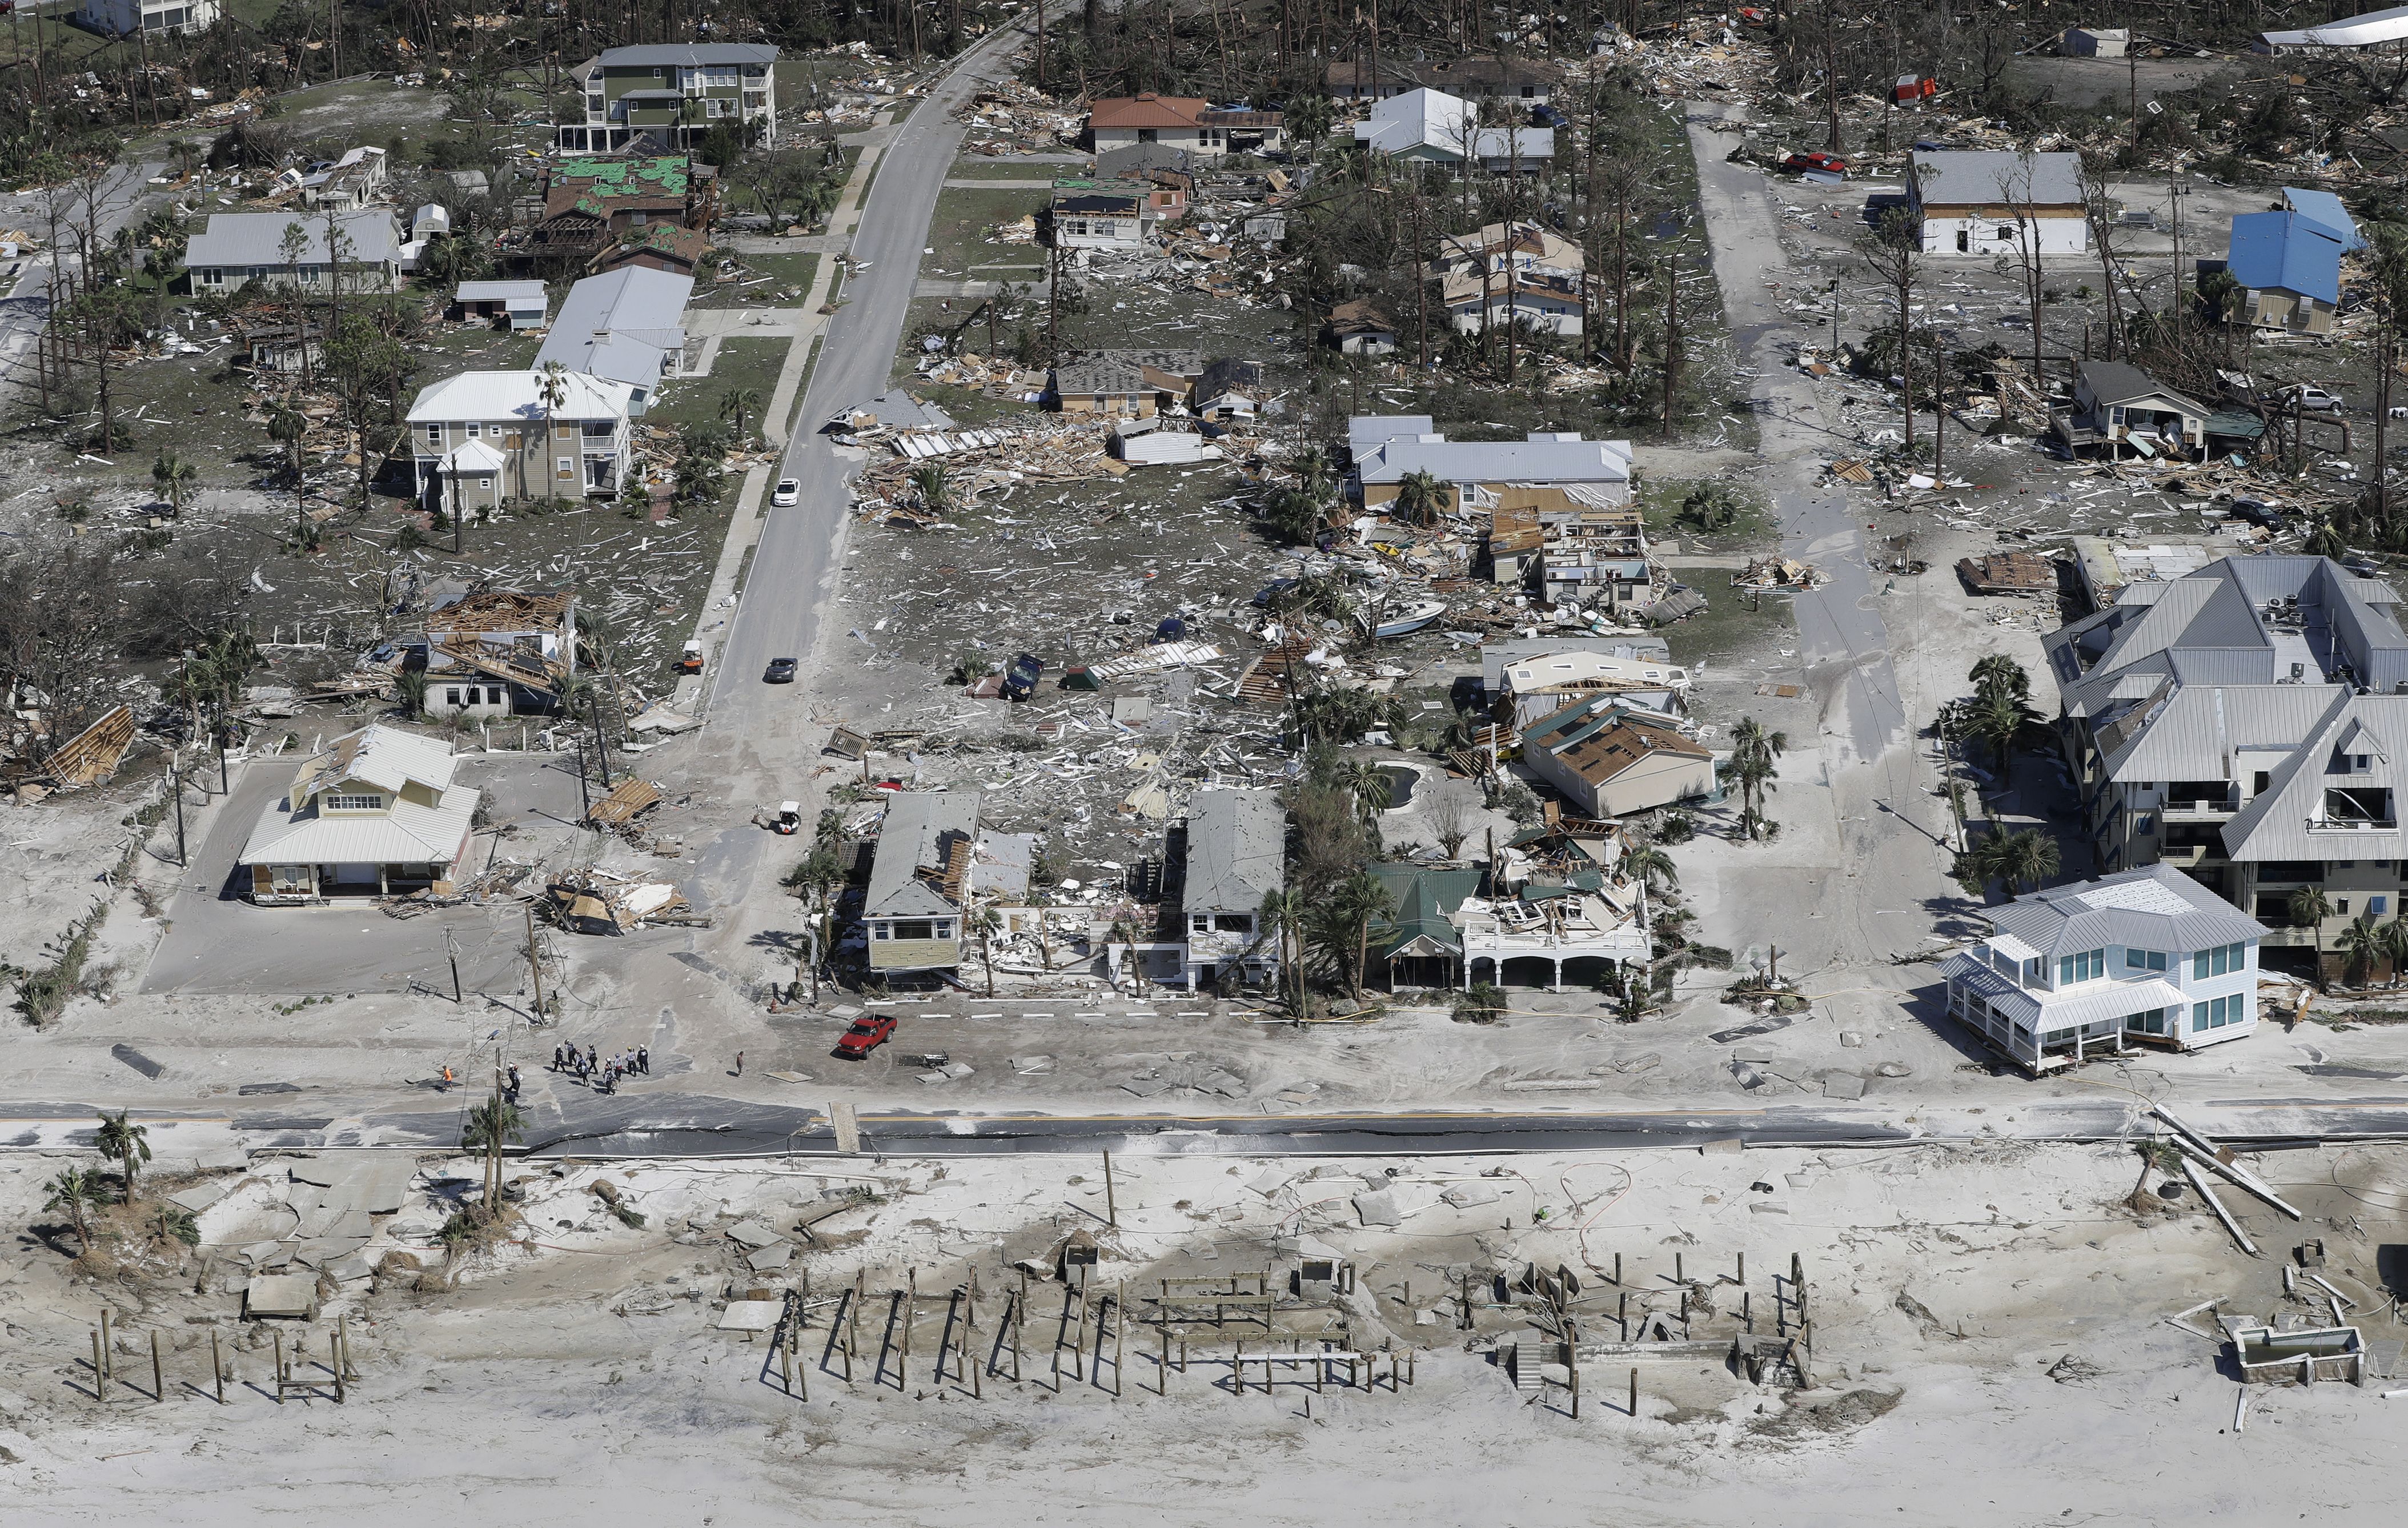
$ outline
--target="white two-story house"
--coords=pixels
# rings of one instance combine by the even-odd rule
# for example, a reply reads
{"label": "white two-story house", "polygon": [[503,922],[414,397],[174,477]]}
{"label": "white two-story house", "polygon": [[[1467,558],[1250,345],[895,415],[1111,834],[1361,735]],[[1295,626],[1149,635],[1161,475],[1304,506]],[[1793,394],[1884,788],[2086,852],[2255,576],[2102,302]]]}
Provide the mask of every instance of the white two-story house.
{"label": "white two-story house", "polygon": [[1993,935],[1942,963],[1949,1013],[1983,1041],[2035,1074],[2079,1062],[2091,1053],[2143,1043],[2185,1052],[2241,1037],[2255,1030],[2259,924],[2170,865],[2159,864],[2033,893],[1992,911]]}
{"label": "white two-story house", "polygon": [[420,501],[443,512],[489,512],[504,500],[615,497],[621,490],[631,461],[630,408],[635,390],[630,384],[575,372],[558,371],[555,396],[546,399],[546,373],[535,371],[471,371],[432,384],[419,394],[408,415]]}

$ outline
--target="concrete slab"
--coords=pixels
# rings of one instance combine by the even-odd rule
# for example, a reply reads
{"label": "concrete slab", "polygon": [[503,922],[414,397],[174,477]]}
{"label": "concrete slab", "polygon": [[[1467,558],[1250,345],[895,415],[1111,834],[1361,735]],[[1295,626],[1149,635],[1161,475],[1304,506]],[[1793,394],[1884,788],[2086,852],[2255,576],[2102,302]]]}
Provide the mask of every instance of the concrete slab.
{"label": "concrete slab", "polygon": [[775,1327],[784,1309],[784,1302],[773,1300],[760,1301],[730,1301],[716,1324],[716,1330],[748,1333],[766,1333]]}
{"label": "concrete slab", "polygon": [[318,1307],[315,1276],[301,1275],[268,1275],[251,1277],[246,1288],[245,1315],[251,1318],[312,1319]]}

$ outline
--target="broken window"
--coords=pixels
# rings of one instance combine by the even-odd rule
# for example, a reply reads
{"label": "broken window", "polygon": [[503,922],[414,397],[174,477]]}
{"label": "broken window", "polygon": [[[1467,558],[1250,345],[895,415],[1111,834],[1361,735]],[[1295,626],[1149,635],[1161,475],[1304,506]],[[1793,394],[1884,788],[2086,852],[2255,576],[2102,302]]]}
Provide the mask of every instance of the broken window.
{"label": "broken window", "polygon": [[1222,914],[1214,915],[1213,926],[1218,931],[1250,933],[1253,928],[1253,916],[1246,914]]}
{"label": "broken window", "polygon": [[2329,787],[2324,794],[2324,819],[2329,825],[2390,825],[2393,821],[2391,792],[2387,787]]}
{"label": "broken window", "polygon": [[893,932],[892,937],[898,940],[927,940],[937,937],[932,920],[897,920],[892,924]]}

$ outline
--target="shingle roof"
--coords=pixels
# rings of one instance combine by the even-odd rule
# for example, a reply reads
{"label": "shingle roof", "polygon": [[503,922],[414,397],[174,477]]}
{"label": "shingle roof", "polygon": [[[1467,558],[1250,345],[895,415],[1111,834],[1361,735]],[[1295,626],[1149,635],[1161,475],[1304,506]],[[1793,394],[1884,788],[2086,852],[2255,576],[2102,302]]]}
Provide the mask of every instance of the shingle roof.
{"label": "shingle roof", "polygon": [[1912,157],[1911,193],[1926,206],[2029,206],[2041,209],[2085,205],[2078,154],[2071,152],[2022,153],[2001,151],[1916,151]]}
{"label": "shingle roof", "polygon": [[2198,416],[2204,417],[2209,410],[2156,380],[2140,368],[2119,361],[2086,360],[2078,364],[2079,376],[2100,404],[2113,406],[2133,399],[2156,396],[2174,400]]}
{"label": "shingle roof", "polygon": [[[326,217],[281,212],[229,212],[210,215],[201,231],[191,238],[183,260],[186,268],[287,265],[281,245],[287,226],[299,225],[308,241],[297,263],[304,265],[326,263]],[[376,208],[337,214],[334,220],[351,248],[351,261],[363,264],[383,264],[399,258],[401,234],[391,209]]]}
{"label": "shingle roof", "polygon": [[1275,793],[1268,790],[1215,789],[1197,792],[1190,801],[1186,838],[1186,878],[1182,902],[1188,912],[1256,912],[1266,894],[1282,887],[1284,877],[1285,813]]}
{"label": "shingle roof", "polygon": [[924,869],[941,873],[950,864],[957,843],[967,847],[976,839],[980,797],[977,791],[898,792],[890,802],[882,818],[863,912],[866,917],[946,916],[959,910],[919,872]]}
{"label": "shingle roof", "polygon": [[2257,922],[2172,866],[2157,864],[2028,894],[1988,913],[1992,926],[2050,958],[2112,945],[2185,952],[2259,938],[2265,930]]}
{"label": "shingle roof", "polygon": [[2233,216],[2226,267],[2240,285],[2254,291],[2280,290],[2337,305],[2340,296],[2339,270],[2343,246],[2331,230],[2296,211],[2266,211]]}

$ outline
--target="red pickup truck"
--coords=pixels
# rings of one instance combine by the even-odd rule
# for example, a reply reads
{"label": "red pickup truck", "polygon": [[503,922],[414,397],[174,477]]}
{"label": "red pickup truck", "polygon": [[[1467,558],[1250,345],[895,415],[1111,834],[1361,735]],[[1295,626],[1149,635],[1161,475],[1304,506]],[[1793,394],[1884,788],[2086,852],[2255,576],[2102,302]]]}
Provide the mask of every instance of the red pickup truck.
{"label": "red pickup truck", "polygon": [[896,1017],[885,1015],[869,1015],[854,1020],[835,1045],[834,1055],[845,1059],[861,1059],[892,1037],[896,1025]]}

